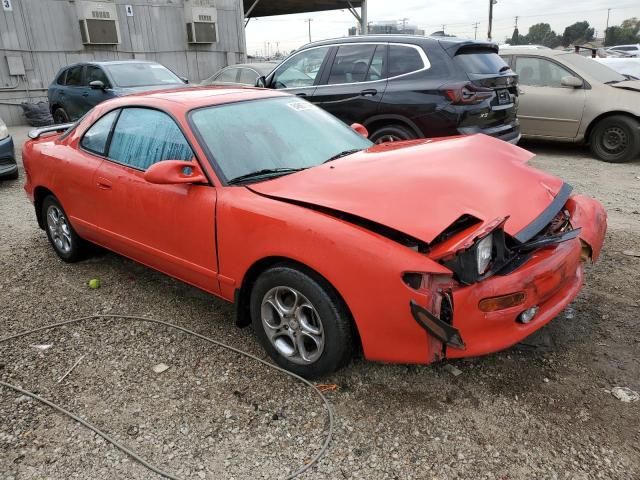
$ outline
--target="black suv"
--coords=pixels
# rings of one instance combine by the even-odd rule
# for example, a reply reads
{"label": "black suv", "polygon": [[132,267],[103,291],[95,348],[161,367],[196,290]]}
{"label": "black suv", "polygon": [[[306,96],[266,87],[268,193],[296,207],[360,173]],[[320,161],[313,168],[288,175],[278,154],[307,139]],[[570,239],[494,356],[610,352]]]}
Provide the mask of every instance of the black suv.
{"label": "black suv", "polygon": [[514,143],[521,137],[517,117],[517,76],[498,55],[498,48],[496,44],[447,37],[437,38],[397,35],[373,35],[321,41],[306,45],[287,58],[270,75],[258,79],[257,86],[285,90],[305,98],[336,116],[348,124],[356,122],[365,125],[370,133],[370,139],[377,142],[477,133],[484,133]]}

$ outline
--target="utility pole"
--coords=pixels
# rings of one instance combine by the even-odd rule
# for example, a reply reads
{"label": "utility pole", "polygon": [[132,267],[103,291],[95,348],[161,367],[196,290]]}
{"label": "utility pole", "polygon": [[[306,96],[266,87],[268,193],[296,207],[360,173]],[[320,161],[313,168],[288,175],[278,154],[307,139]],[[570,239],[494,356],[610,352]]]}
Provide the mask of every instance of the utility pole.
{"label": "utility pole", "polygon": [[607,33],[609,25],[610,14],[611,8],[608,8],[607,11],[607,15],[606,26],[604,36],[604,44],[606,47]]}
{"label": "utility pole", "polygon": [[474,31],[474,39],[478,40],[477,39],[477,33],[479,26],[479,22],[475,22],[473,25]]}
{"label": "utility pole", "polygon": [[309,18],[304,21],[308,23],[308,29],[309,43],[311,43],[311,22],[314,20],[311,18]]}
{"label": "utility pole", "polygon": [[496,1],[498,0],[489,0],[489,16],[488,29],[488,33],[487,37],[490,42],[492,39],[492,31],[493,11],[493,5],[498,2]]}

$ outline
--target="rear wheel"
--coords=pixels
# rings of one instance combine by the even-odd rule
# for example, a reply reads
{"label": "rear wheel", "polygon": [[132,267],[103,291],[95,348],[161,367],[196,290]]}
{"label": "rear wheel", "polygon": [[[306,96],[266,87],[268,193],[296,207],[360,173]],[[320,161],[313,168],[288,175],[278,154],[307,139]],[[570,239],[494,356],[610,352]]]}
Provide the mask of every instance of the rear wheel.
{"label": "rear wheel", "polygon": [[70,263],[77,262],[83,258],[86,250],[86,243],[76,233],[71,225],[65,212],[58,200],[50,194],[43,200],[42,207],[42,216],[45,220],[46,230],[47,236],[56,254],[64,261]]}
{"label": "rear wheel", "polygon": [[401,125],[392,124],[381,127],[372,133],[369,138],[372,141],[377,144],[396,141],[400,141],[416,139],[418,137],[411,130]]}
{"label": "rear wheel", "polygon": [[68,114],[66,112],[62,107],[58,107],[53,111],[53,115],[54,123],[58,124],[62,124],[70,122]]}
{"label": "rear wheel", "polygon": [[348,362],[352,354],[352,336],[350,316],[333,290],[326,283],[292,267],[283,265],[274,267],[261,274],[252,289],[250,302],[252,323],[256,336],[269,355],[282,367],[306,378],[313,378],[329,374],[336,370]]}
{"label": "rear wheel", "polygon": [[604,161],[614,163],[621,163],[628,162],[637,157],[640,152],[640,123],[634,119],[623,115],[615,115],[599,121],[595,126],[590,136],[590,147],[593,154],[598,158]]}

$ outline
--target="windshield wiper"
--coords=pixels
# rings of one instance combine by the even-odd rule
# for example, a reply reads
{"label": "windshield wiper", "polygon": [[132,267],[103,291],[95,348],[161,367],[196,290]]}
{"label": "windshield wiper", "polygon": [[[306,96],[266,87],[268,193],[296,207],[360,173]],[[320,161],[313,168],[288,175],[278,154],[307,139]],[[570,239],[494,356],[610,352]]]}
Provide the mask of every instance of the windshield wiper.
{"label": "windshield wiper", "polygon": [[323,163],[327,163],[337,159],[343,157],[356,153],[362,150],[363,149],[349,149],[351,150],[346,150],[339,153],[331,157],[323,162]]}
{"label": "windshield wiper", "polygon": [[231,185],[240,183],[247,180],[258,179],[264,177],[271,178],[269,177],[274,177],[303,170],[305,168],[298,168],[283,167],[279,168],[275,168],[263,169],[245,174],[239,176],[229,180],[227,184]]}

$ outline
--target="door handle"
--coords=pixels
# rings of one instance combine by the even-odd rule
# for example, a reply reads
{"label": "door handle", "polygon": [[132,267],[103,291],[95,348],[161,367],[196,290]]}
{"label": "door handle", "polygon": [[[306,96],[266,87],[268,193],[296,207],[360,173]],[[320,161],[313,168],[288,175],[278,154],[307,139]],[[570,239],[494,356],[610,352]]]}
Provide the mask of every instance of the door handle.
{"label": "door handle", "polygon": [[85,92],[85,93],[82,94],[83,97],[88,97],[89,95],[89,94]]}
{"label": "door handle", "polygon": [[378,93],[376,89],[367,89],[362,91],[361,90],[361,95],[364,96],[374,96]]}
{"label": "door handle", "polygon": [[97,180],[97,184],[98,188],[105,190],[110,190],[112,187],[112,182],[109,180],[103,177],[98,177]]}
{"label": "door handle", "polygon": [[305,93],[301,93],[303,92],[295,94],[300,97],[305,97],[308,95]]}

